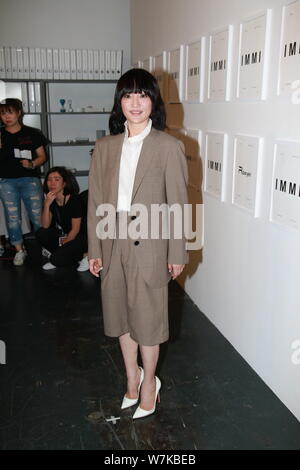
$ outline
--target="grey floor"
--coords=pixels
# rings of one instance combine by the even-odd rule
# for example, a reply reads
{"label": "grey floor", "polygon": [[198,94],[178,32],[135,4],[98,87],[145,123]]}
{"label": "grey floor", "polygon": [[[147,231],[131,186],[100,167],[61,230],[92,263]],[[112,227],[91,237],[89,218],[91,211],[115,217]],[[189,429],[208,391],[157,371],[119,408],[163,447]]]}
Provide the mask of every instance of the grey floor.
{"label": "grey floor", "polygon": [[[124,369],[117,340],[105,337],[103,333],[98,282],[88,272],[82,273],[62,269],[46,272],[29,264],[15,269],[10,259],[1,259],[0,264],[0,276],[1,294],[0,339],[6,343],[6,365],[0,365],[0,449],[88,449],[125,450],[142,449],[153,450],[238,449],[300,449],[300,424],[209,321],[174,281],[169,284],[169,302],[171,333],[171,340],[162,347],[158,373],[162,381],[161,402],[155,415],[142,420],[132,421],[133,410],[120,411],[120,405],[125,389]],[[112,417],[121,418],[115,421],[105,421]]]}

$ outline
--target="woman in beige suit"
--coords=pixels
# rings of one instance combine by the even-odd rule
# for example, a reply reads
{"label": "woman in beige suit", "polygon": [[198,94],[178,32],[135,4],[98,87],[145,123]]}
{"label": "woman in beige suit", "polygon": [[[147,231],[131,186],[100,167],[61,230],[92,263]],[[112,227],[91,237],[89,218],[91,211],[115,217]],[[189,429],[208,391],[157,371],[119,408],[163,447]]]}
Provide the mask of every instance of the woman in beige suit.
{"label": "woman in beige suit", "polygon": [[[90,272],[98,277],[101,272],[101,293],[105,334],[119,339],[127,374],[127,390],[120,408],[129,408],[141,400],[134,414],[133,419],[147,416],[155,411],[161,383],[155,374],[159,353],[159,344],[168,340],[168,282],[180,274],[188,260],[183,229],[180,236],[175,236],[174,219],[164,212],[151,218],[152,210],[159,205],[169,208],[176,207],[180,214],[180,224],[183,219],[183,208],[187,201],[187,166],[182,143],[164,132],[166,119],[164,106],[156,79],[148,72],[142,69],[132,69],[124,74],[117,83],[114,104],[110,119],[110,135],[98,140],[94,149],[89,178],[88,232],[89,236],[89,258]],[[140,349],[143,367],[139,367],[137,361],[138,346]],[[169,227],[168,236],[163,233],[164,222]],[[120,233],[125,222],[126,237]],[[139,231],[142,225],[147,228],[146,233]]]}

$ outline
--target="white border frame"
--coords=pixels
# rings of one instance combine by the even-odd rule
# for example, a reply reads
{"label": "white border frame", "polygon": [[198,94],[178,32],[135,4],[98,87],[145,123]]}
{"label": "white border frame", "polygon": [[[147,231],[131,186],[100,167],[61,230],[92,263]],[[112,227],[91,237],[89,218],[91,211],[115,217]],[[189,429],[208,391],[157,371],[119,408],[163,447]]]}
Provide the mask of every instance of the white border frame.
{"label": "white border frame", "polygon": [[161,52],[156,54],[156,55],[151,56],[152,58],[152,72],[155,72],[156,63],[155,65],[156,59],[157,57],[162,56],[163,58],[163,66],[162,70],[165,72],[167,72],[167,51],[165,50]]}
{"label": "white border frame", "polygon": [[[211,102],[219,102],[230,101],[231,97],[231,82],[232,70],[233,48],[233,36],[234,28],[233,24],[229,24],[229,25],[223,28],[216,30],[209,34],[209,38],[208,40],[209,44],[208,63],[207,65],[208,69],[207,100]],[[224,99],[219,99],[211,97],[211,62],[212,42],[212,38],[217,34],[227,31],[228,29],[228,38],[227,61],[227,70],[226,77],[225,94]]]}
{"label": "white border frame", "polygon": [[[233,162],[232,185],[232,192],[231,199],[232,205],[250,214],[256,218],[260,217],[261,213],[261,205],[262,183],[262,163],[264,147],[264,138],[260,136],[243,134],[234,134],[234,157]],[[257,139],[258,143],[257,164],[256,177],[255,190],[255,194],[254,209],[252,210],[235,202],[234,198],[235,190],[235,178],[236,162],[236,158],[237,140],[239,137]]]}
{"label": "white border frame", "polygon": [[200,150],[202,150],[203,140],[203,138],[204,134],[202,130],[198,128],[193,128],[189,127],[184,129],[185,131],[185,135],[188,136],[188,131],[193,131],[198,132],[198,137],[197,141],[199,145]]}
{"label": "white border frame", "polygon": [[[167,86],[167,98],[166,102],[169,104],[175,104],[182,103],[184,95],[183,91],[184,85],[184,74],[185,66],[184,62],[185,56],[185,47],[184,45],[180,45],[179,47],[172,49],[167,52],[167,71],[168,75]],[[175,51],[176,51],[179,50],[180,54],[179,74],[178,85],[178,96],[179,100],[177,101],[170,101],[169,91],[170,69],[170,54]]]}
{"label": "white border frame", "polygon": [[146,70],[148,70],[151,74],[153,67],[153,58],[152,56],[148,56],[150,57],[146,58],[142,61],[143,69],[144,67],[144,65],[145,61],[149,61],[149,69],[144,69]]}
{"label": "white border frame", "polygon": [[[287,96],[287,93],[282,93],[280,87],[281,89],[281,76],[282,52],[284,33],[284,22],[286,9],[291,5],[298,2],[298,0],[293,0],[282,6],[281,17],[281,25],[280,40],[279,51],[278,70],[277,91],[277,96]],[[296,77],[295,80],[299,80]]]}
{"label": "white border frame", "polygon": [[[185,66],[185,101],[188,103],[204,103],[205,85],[205,79],[206,57],[206,45],[207,39],[204,35],[199,39],[191,42],[186,45]],[[199,88],[199,101],[195,101],[189,100],[187,95],[188,89],[188,63],[189,47],[201,41],[200,65]]]}
{"label": "white border frame", "polygon": [[[205,163],[205,157],[201,160],[201,158],[203,139],[204,134],[202,130],[198,128],[186,128],[184,129],[185,133],[185,137],[189,137],[188,131],[194,131],[198,133],[197,140],[198,145],[200,150],[199,157],[200,160],[202,161],[202,165],[206,164]],[[196,185],[189,183],[188,182],[188,186],[193,189],[197,191],[197,192],[201,191],[202,188],[200,187],[196,187]],[[202,168],[203,178],[202,184],[203,183],[204,185],[204,168]]]}
{"label": "white border frame", "polygon": [[156,69],[156,58],[160,56],[162,56],[162,68],[161,70],[163,75],[162,76],[162,88],[160,88],[163,100],[165,100],[166,96],[167,78],[166,80],[167,74],[167,51],[164,50],[154,56],[150,56],[152,57],[152,69],[151,73],[157,78]]}
{"label": "white border frame", "polygon": [[243,25],[248,22],[259,18],[266,15],[265,41],[264,46],[262,81],[261,93],[259,99],[263,100],[267,100],[267,89],[269,73],[270,66],[271,48],[271,37],[272,15],[272,9],[267,9],[266,11],[250,17],[246,18],[240,23],[239,38],[238,66],[237,81],[237,85],[236,96],[239,100],[244,101],[257,101],[257,99],[249,97],[249,98],[240,97],[240,72],[241,68],[240,65],[241,53],[242,41],[243,29]]}
{"label": "white border frame", "polygon": [[[226,198],[226,177],[227,173],[228,153],[228,134],[224,132],[214,131],[207,131],[205,134],[205,147],[204,170],[204,182],[203,189],[205,193],[215,198],[221,202],[225,202]],[[223,145],[222,166],[222,170],[221,189],[220,196],[217,195],[207,190],[207,172],[208,150],[208,136],[211,134],[217,134],[223,136]]]}
{"label": "white border frame", "polygon": [[276,165],[277,149],[279,144],[290,144],[299,145],[300,147],[300,140],[286,139],[276,139],[274,143],[273,152],[273,166],[272,170],[271,191],[271,198],[269,214],[269,222],[273,224],[277,227],[286,232],[292,233],[300,235],[300,228],[299,230],[288,225],[281,223],[277,221],[272,218],[273,210],[273,195],[274,191],[273,190],[275,179],[275,171]]}
{"label": "white border frame", "polygon": [[[201,236],[201,241],[200,245],[198,249],[202,249],[204,245],[204,233],[205,235],[204,226],[204,212],[205,208],[203,198],[204,175],[205,155],[203,158],[201,154],[202,152],[202,146],[204,137],[204,133],[201,129],[197,128],[185,128],[185,137],[189,137],[188,131],[194,131],[198,133],[197,141],[199,146],[200,151],[199,158],[200,162],[200,166],[202,163],[202,183],[199,187],[192,183],[188,182],[187,187],[188,190],[195,191],[195,194],[198,194],[197,198],[199,197],[201,201],[201,229],[202,227]],[[194,242],[187,242],[188,249],[195,250]],[[190,192],[189,195],[189,202],[190,200]],[[200,204],[198,201],[195,203]],[[189,165],[188,161],[186,165]],[[193,200],[191,204],[194,204]],[[187,156],[185,152],[186,158]]]}

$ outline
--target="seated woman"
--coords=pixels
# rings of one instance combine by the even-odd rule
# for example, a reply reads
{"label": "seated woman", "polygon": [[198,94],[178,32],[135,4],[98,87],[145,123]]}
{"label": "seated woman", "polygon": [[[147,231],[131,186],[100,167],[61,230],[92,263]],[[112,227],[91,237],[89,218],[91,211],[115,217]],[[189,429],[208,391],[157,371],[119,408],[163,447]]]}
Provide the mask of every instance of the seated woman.
{"label": "seated woman", "polygon": [[87,251],[86,240],[82,224],[83,210],[79,192],[78,184],[72,173],[64,167],[52,167],[47,174],[44,183],[44,191],[46,194],[42,216],[42,227],[37,231],[36,236],[41,245],[50,252],[49,261],[43,267],[44,270],[49,270],[57,267],[70,266],[76,266],[82,258],[83,254]]}

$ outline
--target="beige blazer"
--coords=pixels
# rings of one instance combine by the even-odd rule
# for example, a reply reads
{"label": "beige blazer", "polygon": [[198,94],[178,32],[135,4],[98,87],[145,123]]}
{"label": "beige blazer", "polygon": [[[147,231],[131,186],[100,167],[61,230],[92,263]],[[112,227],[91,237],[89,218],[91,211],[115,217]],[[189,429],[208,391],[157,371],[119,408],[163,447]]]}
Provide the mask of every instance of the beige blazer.
{"label": "beige blazer", "polygon": [[[179,204],[183,209],[183,205],[188,203],[187,188],[188,170],[182,142],[166,133],[152,128],[151,132],[145,137],[143,144],[136,171],[131,204],[145,204],[151,214],[151,204]],[[114,136],[107,136],[96,141],[89,174],[88,232],[89,259],[102,258],[103,268],[101,272],[101,279],[105,276],[109,269],[113,240],[108,238],[100,241],[95,231],[101,217],[95,215],[99,204],[107,203],[117,207],[120,163],[124,134]],[[170,227],[170,239],[163,239],[161,231],[161,221],[158,239],[138,239],[139,243],[135,243],[138,263],[145,281],[152,287],[163,287],[170,279],[167,264],[185,264],[189,261],[185,245],[187,240],[183,237],[176,240]],[[151,225],[151,218],[148,223]]]}

